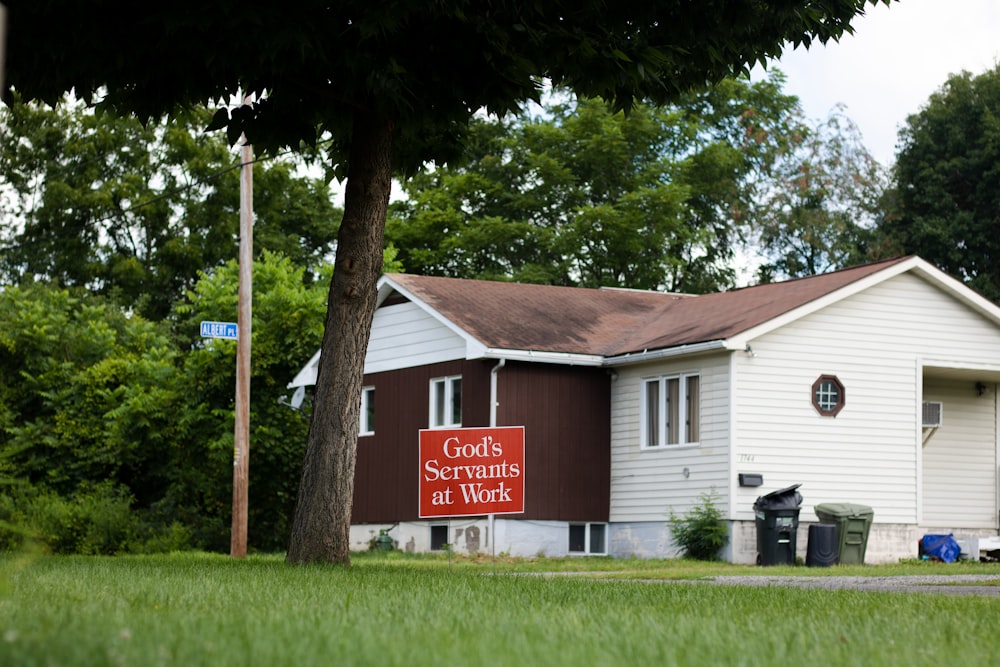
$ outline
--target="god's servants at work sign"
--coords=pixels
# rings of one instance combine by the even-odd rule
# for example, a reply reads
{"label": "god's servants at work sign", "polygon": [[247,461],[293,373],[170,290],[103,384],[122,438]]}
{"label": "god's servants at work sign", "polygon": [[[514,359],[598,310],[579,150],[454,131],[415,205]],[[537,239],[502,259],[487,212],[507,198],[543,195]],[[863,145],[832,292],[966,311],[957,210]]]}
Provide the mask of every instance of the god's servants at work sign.
{"label": "god's servants at work sign", "polygon": [[419,431],[419,514],[420,518],[497,514],[524,513],[524,426],[447,429],[424,429]]}

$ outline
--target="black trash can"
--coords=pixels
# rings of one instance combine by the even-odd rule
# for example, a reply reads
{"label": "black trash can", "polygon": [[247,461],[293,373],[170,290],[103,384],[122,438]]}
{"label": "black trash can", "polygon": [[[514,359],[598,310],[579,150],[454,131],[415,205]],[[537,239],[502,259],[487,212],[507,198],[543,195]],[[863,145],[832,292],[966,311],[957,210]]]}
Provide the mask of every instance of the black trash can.
{"label": "black trash can", "polygon": [[757,564],[766,566],[770,565],[795,564],[795,560],[800,506],[802,501],[802,496],[797,490],[802,484],[795,484],[757,498],[754,505],[758,555]]}
{"label": "black trash can", "polygon": [[826,567],[835,565],[839,562],[838,535],[837,525],[818,522],[809,526],[806,563],[810,567]]}

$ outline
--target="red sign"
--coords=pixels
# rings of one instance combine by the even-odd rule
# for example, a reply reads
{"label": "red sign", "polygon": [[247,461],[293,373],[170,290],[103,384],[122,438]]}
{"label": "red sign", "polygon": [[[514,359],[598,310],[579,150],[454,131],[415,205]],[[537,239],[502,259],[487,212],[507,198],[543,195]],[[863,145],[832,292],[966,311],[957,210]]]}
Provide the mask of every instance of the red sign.
{"label": "red sign", "polygon": [[524,426],[448,429],[424,429],[419,432],[419,514],[420,518],[455,516],[524,513]]}

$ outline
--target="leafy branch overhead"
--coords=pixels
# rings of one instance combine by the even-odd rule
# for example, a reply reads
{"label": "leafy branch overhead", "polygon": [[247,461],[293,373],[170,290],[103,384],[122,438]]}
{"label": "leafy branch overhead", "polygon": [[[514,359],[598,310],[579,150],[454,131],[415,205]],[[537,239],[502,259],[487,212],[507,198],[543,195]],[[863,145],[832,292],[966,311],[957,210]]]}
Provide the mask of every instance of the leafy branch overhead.
{"label": "leafy branch overhead", "polygon": [[690,3],[573,1],[468,3],[409,0],[382,5],[356,0],[333,3],[309,0],[251,6],[229,0],[199,5],[195,13],[175,4],[136,6],[131,3],[59,3],[59,21],[53,21],[47,3],[12,1],[11,16],[9,82],[26,97],[53,102],[70,89],[111,109],[149,119],[212,100],[228,101],[234,96],[255,92],[258,102],[216,115],[209,127],[226,130],[231,144],[244,132],[258,149],[312,144],[326,132],[338,139],[335,162],[345,159],[355,112],[363,111],[396,118],[399,137],[395,165],[410,172],[426,160],[454,156],[458,137],[471,114],[480,108],[499,115],[516,109],[524,100],[538,100],[541,79],[611,101],[615,109],[629,109],[637,98],[659,103],[777,56],[783,48],[839,39],[865,5],[889,0],[834,0],[762,3],[756,0]]}

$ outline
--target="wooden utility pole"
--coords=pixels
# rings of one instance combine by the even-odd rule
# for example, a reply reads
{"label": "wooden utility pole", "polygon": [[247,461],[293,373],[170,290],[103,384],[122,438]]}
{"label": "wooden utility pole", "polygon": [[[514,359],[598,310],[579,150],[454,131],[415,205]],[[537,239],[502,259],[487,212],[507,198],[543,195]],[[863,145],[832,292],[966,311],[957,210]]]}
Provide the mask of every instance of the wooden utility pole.
{"label": "wooden utility pole", "polygon": [[[253,226],[252,179],[253,151],[244,134],[242,140],[240,182],[240,235],[239,258],[237,366],[236,373],[234,446],[233,499],[231,538],[231,557],[242,558],[246,556],[247,548],[249,465],[250,364],[252,329],[251,317],[252,289],[252,230]],[[248,96],[243,99],[244,104],[252,103],[252,97]]]}

